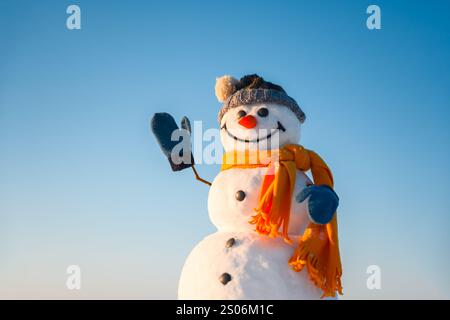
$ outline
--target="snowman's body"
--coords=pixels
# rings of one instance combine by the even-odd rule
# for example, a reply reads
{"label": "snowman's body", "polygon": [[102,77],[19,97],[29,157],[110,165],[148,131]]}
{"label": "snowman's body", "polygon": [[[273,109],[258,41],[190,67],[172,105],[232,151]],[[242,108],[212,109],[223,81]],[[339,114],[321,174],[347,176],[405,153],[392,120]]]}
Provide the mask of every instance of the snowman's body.
{"label": "snowman's body", "polygon": [[[306,271],[297,273],[288,266],[288,261],[294,251],[294,245],[287,245],[281,237],[274,239],[257,234],[254,230],[254,226],[248,222],[254,213],[253,208],[257,207],[257,201],[259,190],[266,168],[255,168],[251,169],[234,169],[223,171],[213,181],[209,194],[208,207],[211,220],[218,229],[216,233],[209,235],[198,244],[193,250],[185,263],[180,280],[178,294],[179,299],[319,299],[322,292],[312,284]],[[309,221],[306,202],[298,203],[293,196],[289,228],[289,233],[295,244],[298,235],[302,234]],[[302,172],[298,170],[294,194],[298,194],[305,186],[311,183],[307,176]],[[225,285],[219,280],[224,273],[231,275],[231,280]],[[246,196],[241,200],[242,196],[235,196],[242,191]]]}

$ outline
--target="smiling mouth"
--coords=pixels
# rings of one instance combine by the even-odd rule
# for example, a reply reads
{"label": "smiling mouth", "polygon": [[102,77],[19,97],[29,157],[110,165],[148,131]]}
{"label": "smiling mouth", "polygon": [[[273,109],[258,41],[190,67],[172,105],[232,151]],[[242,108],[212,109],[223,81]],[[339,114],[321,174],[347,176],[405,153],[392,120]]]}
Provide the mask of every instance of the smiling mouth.
{"label": "smiling mouth", "polygon": [[226,126],[226,123],[223,125],[221,129],[224,129],[228,135],[236,141],[238,141],[248,143],[252,143],[256,142],[257,143],[261,141],[269,139],[274,134],[280,131],[285,132],[286,130],[282,124],[278,121],[277,124],[277,128],[272,132],[267,135],[268,136],[263,137],[259,137],[256,139],[248,140],[250,139],[243,139],[235,136],[229,132]]}

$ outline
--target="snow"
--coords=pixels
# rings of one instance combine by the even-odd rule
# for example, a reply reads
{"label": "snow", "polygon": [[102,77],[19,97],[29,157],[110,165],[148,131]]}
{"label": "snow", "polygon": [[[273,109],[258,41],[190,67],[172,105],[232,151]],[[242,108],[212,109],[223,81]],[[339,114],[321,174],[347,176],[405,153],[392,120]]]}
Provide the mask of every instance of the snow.
{"label": "snow", "polygon": [[[178,295],[179,299],[318,299],[321,295],[321,291],[313,285],[310,281],[306,272],[297,273],[290,269],[287,262],[292,253],[293,247],[286,244],[281,238],[273,239],[262,237],[255,233],[243,232],[218,232],[208,236],[199,243],[193,250],[186,261],[180,279]],[[233,279],[224,286],[219,280],[220,274],[228,272]],[[230,248],[225,248],[226,241],[232,237],[236,239],[235,245]]]}

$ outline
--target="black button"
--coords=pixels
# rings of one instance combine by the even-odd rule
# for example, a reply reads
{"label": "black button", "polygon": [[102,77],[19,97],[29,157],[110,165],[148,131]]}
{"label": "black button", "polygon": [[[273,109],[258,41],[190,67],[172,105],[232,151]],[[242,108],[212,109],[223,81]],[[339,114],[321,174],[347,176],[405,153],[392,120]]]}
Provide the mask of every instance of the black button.
{"label": "black button", "polygon": [[225,248],[229,248],[232,247],[235,243],[235,238],[231,238],[229,239],[228,239],[225,246],[227,247]]}
{"label": "black button", "polygon": [[240,190],[236,192],[235,196],[236,200],[241,201],[243,201],[245,197],[246,196],[244,191]]}
{"label": "black button", "polygon": [[219,281],[224,285],[225,285],[232,279],[231,275],[227,273],[223,273],[219,278]]}

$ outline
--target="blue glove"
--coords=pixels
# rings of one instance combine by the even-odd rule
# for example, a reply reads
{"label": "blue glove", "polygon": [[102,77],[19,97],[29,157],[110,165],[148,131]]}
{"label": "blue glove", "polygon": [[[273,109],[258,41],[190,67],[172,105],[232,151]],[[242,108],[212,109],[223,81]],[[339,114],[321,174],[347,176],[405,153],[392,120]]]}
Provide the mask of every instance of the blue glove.
{"label": "blue glove", "polygon": [[337,208],[339,203],[339,199],[337,195],[331,187],[324,185],[310,185],[312,186],[305,187],[296,197],[297,202],[302,202],[308,198],[309,198],[308,204],[309,214],[310,219],[315,223],[320,225],[326,224],[330,222]]}
{"label": "blue glove", "polygon": [[[194,159],[191,150],[183,150],[191,154],[189,163],[182,162],[183,156],[183,151],[182,149],[178,155],[172,155],[172,151],[175,146],[180,143],[183,138],[181,135],[178,141],[172,141],[171,139],[173,131],[180,130],[186,130],[190,135],[191,127],[188,118],[184,117],[181,122],[182,129],[180,129],[171,115],[167,113],[155,113],[151,121],[151,129],[156,138],[159,145],[163,153],[167,157],[173,171],[179,171],[191,167],[194,163]],[[177,163],[174,163],[173,158],[177,159]]]}

